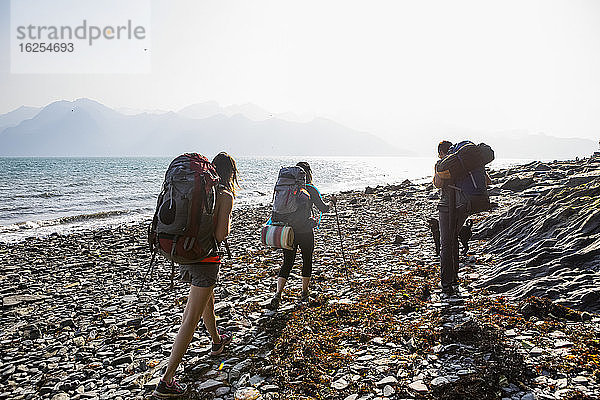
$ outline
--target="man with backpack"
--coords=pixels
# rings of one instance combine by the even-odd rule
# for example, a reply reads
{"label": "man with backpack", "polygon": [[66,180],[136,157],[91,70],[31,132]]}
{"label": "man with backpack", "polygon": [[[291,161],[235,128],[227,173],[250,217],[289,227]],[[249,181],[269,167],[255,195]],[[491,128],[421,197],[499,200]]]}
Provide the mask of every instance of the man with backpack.
{"label": "man with backpack", "polygon": [[483,211],[490,210],[489,196],[487,192],[487,187],[491,181],[485,170],[485,165],[494,159],[493,149],[483,143],[476,145],[468,140],[454,144],[444,140],[438,144],[438,155],[440,159],[435,165],[434,186],[441,189],[441,198],[438,205],[440,238],[441,249],[440,256],[442,293],[453,296],[458,290],[458,273],[459,267],[458,244],[458,232],[468,216]]}

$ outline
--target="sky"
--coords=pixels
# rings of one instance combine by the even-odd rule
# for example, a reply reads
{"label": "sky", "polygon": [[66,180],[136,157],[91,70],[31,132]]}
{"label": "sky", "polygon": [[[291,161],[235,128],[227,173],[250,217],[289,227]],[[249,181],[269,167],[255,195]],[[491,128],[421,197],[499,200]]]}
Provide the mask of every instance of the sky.
{"label": "sky", "polygon": [[56,100],[89,97],[112,107],[176,110],[197,102],[216,101],[223,105],[253,103],[275,113],[288,112],[328,117],[355,129],[373,133],[401,147],[419,140],[435,140],[458,132],[487,134],[538,133],[562,137],[600,139],[600,2],[595,0],[509,0],[495,1],[475,0],[365,1],[335,0],[251,0],[153,0],[151,10],[151,74],[11,74],[9,54],[10,0],[0,1],[0,114],[23,105],[42,106]]}

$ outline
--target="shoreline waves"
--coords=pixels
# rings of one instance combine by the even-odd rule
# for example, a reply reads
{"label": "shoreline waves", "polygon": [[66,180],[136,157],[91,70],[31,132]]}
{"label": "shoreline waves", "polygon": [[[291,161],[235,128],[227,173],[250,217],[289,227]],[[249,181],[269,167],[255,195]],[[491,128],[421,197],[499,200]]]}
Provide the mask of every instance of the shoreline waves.
{"label": "shoreline waves", "polygon": [[[64,234],[89,229],[112,227],[122,224],[135,223],[151,217],[166,168],[171,160],[167,158],[138,157],[120,158],[0,158],[0,242],[17,242],[29,237],[42,237],[54,233]],[[310,162],[318,180],[318,187],[325,193],[329,194],[345,190],[362,190],[365,186],[384,185],[409,179],[413,181],[428,180],[435,160],[431,158],[414,157],[241,157],[238,162],[242,189],[234,207],[259,206],[270,202],[274,183],[279,167],[305,159]],[[507,160],[497,160],[494,165],[501,167],[518,164],[521,160]]]}

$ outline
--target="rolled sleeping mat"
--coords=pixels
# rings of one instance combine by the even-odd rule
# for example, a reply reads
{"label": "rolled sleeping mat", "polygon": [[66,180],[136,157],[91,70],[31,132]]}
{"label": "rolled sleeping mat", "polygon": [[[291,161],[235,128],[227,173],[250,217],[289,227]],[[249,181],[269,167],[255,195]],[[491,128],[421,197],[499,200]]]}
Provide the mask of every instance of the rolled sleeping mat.
{"label": "rolled sleeping mat", "polygon": [[285,249],[292,250],[294,243],[294,233],[292,227],[288,226],[278,225],[267,225],[262,228],[261,236],[261,240],[262,244],[272,247]]}

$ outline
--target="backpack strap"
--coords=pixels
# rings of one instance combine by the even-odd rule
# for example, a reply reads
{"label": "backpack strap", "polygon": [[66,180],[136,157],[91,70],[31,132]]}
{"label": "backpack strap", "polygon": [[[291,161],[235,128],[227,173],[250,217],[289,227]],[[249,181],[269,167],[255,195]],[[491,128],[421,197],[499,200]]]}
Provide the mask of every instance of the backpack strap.
{"label": "backpack strap", "polygon": [[148,241],[149,249],[152,253],[157,247],[158,236],[156,233],[158,222],[158,215],[160,207],[164,198],[165,189],[163,186],[163,189],[159,195],[157,201],[157,205],[155,209],[155,212],[153,216],[152,221],[148,229]]}
{"label": "backpack strap", "polygon": [[175,267],[173,259],[173,257],[175,253],[178,236],[174,236],[172,244],[171,255],[171,270],[170,285],[169,289],[173,289],[174,285],[174,281]]}
{"label": "backpack strap", "polygon": [[[217,241],[213,234],[214,251],[216,255],[220,257],[224,256],[224,252],[220,250],[220,245]],[[217,196],[222,194],[223,191],[227,190],[226,186],[224,184],[220,183],[216,185],[216,192]],[[223,242],[225,246],[227,252],[228,258],[232,258],[231,252],[229,246],[229,244],[226,237]],[[215,201],[216,203],[216,199],[215,197]]]}
{"label": "backpack strap", "polygon": [[475,189],[478,189],[478,186],[473,176],[472,171],[467,171],[463,160],[461,156],[457,153],[456,155],[463,169],[467,172],[470,177]]}
{"label": "backpack strap", "polygon": [[227,254],[229,259],[233,258],[232,257],[231,251],[228,243],[227,238],[226,239],[225,237],[224,242],[226,248]]}

